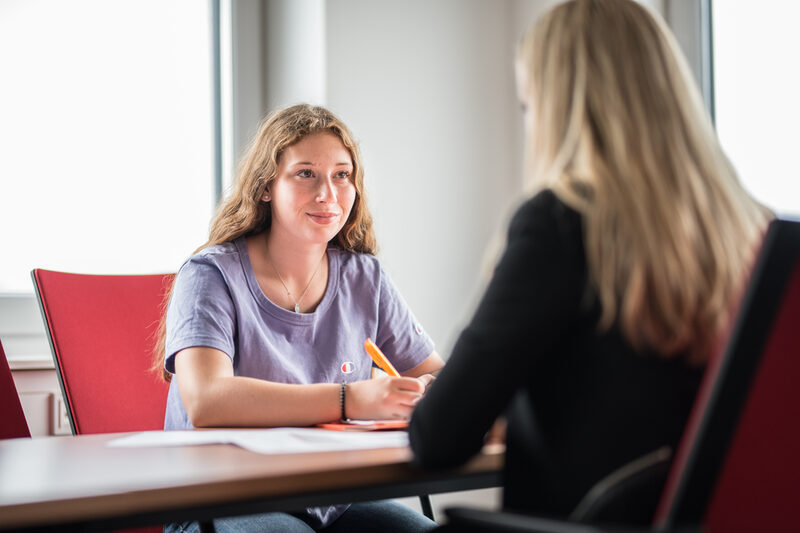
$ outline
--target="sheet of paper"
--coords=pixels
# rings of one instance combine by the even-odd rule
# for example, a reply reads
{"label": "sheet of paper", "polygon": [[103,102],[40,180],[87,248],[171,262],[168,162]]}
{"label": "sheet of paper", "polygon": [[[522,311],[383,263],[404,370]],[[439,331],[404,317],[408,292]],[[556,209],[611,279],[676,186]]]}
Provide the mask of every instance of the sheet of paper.
{"label": "sheet of paper", "polygon": [[408,437],[406,432],[400,431],[373,433],[345,433],[321,429],[301,428],[277,428],[256,432],[245,432],[238,435],[233,443],[251,451],[268,454],[273,453],[295,453],[349,450],[395,447],[403,447],[408,445]]}
{"label": "sheet of paper", "polygon": [[274,428],[259,430],[219,430],[197,431],[148,431],[112,440],[107,445],[113,447],[170,446],[213,444],[233,444],[257,453],[268,454],[299,453],[401,447],[408,446],[408,434],[404,431],[360,432],[343,432],[312,428]]}
{"label": "sheet of paper", "polygon": [[187,430],[185,431],[146,431],[112,440],[106,444],[110,447],[136,447],[159,446],[174,446],[230,443],[233,436],[231,430],[220,430],[198,431]]}

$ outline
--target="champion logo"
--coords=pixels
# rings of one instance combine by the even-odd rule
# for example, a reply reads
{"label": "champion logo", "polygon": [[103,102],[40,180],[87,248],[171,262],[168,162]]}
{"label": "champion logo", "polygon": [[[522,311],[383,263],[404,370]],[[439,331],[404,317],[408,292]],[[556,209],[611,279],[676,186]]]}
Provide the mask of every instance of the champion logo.
{"label": "champion logo", "polygon": [[352,373],[355,367],[353,362],[347,361],[349,362],[345,362],[341,365],[341,369],[342,373],[347,374]]}
{"label": "champion logo", "polygon": [[423,331],[423,330],[420,324],[416,323],[418,324],[415,324],[415,330],[418,335],[422,335]]}

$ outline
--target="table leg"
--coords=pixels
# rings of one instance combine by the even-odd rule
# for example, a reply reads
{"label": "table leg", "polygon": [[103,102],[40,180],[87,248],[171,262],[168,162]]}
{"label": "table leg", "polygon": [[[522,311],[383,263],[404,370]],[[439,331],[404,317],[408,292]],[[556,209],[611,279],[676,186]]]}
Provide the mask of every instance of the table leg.
{"label": "table leg", "polygon": [[423,514],[431,520],[435,521],[433,510],[430,498],[431,497],[427,494],[419,496],[421,507]]}

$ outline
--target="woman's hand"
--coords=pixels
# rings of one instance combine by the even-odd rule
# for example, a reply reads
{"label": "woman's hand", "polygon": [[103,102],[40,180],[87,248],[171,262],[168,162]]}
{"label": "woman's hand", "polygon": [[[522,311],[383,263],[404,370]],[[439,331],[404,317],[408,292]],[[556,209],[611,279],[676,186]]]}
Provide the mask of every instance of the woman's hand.
{"label": "woman's hand", "polygon": [[425,392],[426,382],[422,379],[407,377],[391,377],[387,376],[348,384],[345,402],[345,415],[351,419],[377,420],[386,419],[409,419],[414,408]]}
{"label": "woman's hand", "polygon": [[436,378],[436,375],[439,371],[444,366],[444,362],[437,352],[433,351],[424,361],[415,367],[403,373],[403,376],[417,378],[423,385],[423,394],[425,393]]}
{"label": "woman's hand", "polygon": [[507,422],[505,418],[501,417],[496,420],[486,435],[485,444],[505,444],[506,440],[507,426]]}
{"label": "woman's hand", "polygon": [[427,391],[436,378],[436,376],[432,374],[424,374],[416,378],[419,380],[423,383],[424,387],[424,392],[428,392]]}

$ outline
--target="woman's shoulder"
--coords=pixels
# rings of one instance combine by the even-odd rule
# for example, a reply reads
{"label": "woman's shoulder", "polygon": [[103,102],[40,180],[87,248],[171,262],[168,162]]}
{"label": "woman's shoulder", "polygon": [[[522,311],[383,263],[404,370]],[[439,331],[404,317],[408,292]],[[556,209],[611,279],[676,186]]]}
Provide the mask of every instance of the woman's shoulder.
{"label": "woman's shoulder", "polygon": [[356,252],[345,250],[336,246],[329,246],[328,253],[335,257],[339,264],[340,273],[344,276],[375,277],[380,277],[382,270],[381,262],[377,257],[371,254]]}
{"label": "woman's shoulder", "polygon": [[229,266],[233,264],[240,265],[240,243],[237,241],[230,241],[205,247],[191,255],[182,265],[181,271],[190,270],[205,270],[209,267],[219,270],[224,270]]}
{"label": "woman's shoulder", "polygon": [[512,217],[507,236],[509,242],[522,242],[541,247],[545,247],[553,254],[565,254],[569,257],[583,256],[584,252],[583,217],[579,212],[559,198],[557,194],[550,189],[545,189],[522,203]]}
{"label": "woman's shoulder", "polygon": [[563,236],[580,236],[582,232],[582,217],[579,212],[560,199],[552,189],[545,189],[522,202],[511,219],[510,229],[511,233],[518,232],[538,231],[551,229]]}
{"label": "woman's shoulder", "polygon": [[573,208],[560,199],[558,195],[551,189],[544,189],[533,196],[522,202],[514,216],[525,219],[538,220],[575,219],[580,219],[581,215]]}
{"label": "woman's shoulder", "polygon": [[192,255],[189,259],[190,261],[207,262],[223,259],[232,256],[239,256],[239,239],[225,242],[204,247]]}

